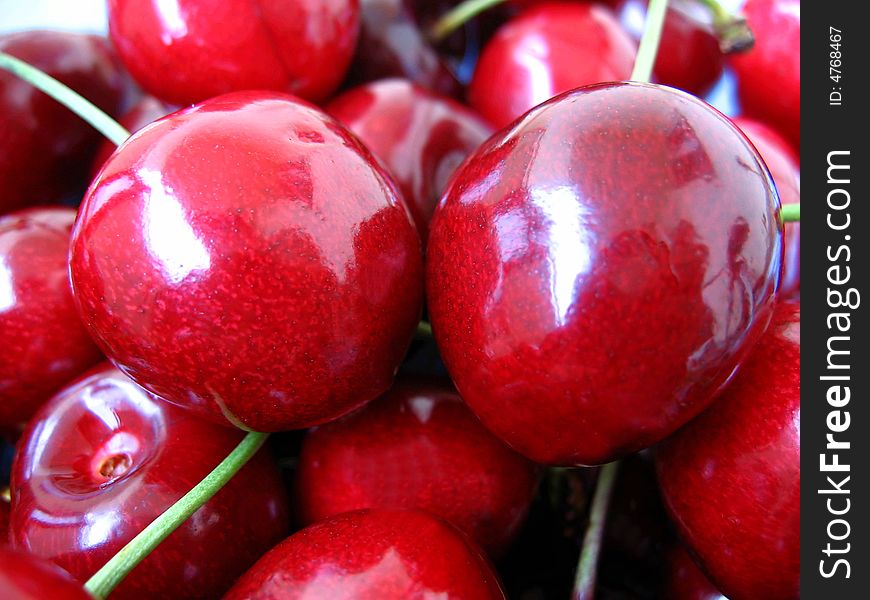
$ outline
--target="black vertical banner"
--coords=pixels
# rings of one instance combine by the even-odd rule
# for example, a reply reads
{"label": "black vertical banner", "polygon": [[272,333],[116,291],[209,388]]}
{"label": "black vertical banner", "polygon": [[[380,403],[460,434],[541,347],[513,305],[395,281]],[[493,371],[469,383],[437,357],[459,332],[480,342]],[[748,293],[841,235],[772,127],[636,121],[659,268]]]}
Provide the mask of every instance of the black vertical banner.
{"label": "black vertical banner", "polygon": [[863,30],[862,10],[867,4],[850,0],[803,1],[801,44],[801,187],[802,207],[801,242],[802,360],[801,439],[802,449],[801,530],[801,596],[806,600],[824,599],[849,600],[870,597],[870,410],[870,365],[868,319],[870,296],[867,281],[870,268],[870,200],[868,184],[870,179],[868,110],[870,106],[866,73],[870,59],[870,35]]}

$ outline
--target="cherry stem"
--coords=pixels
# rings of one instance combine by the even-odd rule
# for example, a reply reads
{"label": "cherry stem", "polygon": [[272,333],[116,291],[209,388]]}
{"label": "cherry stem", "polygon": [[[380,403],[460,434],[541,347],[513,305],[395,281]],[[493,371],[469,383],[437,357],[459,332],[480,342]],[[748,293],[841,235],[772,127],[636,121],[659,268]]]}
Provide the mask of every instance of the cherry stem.
{"label": "cherry stem", "polygon": [[793,222],[800,222],[800,203],[793,204],[786,204],[781,207],[781,218],[784,223]]}
{"label": "cherry stem", "polygon": [[719,41],[721,51],[726,54],[744,52],[750,49],[754,44],[754,36],[743,16],[732,14],[717,0],[697,0],[709,10],[713,17],[713,27]]}
{"label": "cherry stem", "polygon": [[90,124],[113,143],[119,145],[131,136],[129,132],[103,111],[67,86],[31,65],[4,52],[0,52],[0,69],[8,71],[42,91],[68,108]]}
{"label": "cherry stem", "polygon": [[417,326],[416,333],[416,337],[424,339],[429,339],[433,337],[432,327],[430,323],[426,321],[421,320]]}
{"label": "cherry stem", "polygon": [[593,600],[595,593],[597,574],[597,567],[602,545],[604,527],[619,465],[618,461],[603,466],[600,470],[590,511],[589,521],[584,537],[582,549],[575,578],[572,600]]}
{"label": "cherry stem", "polygon": [[436,42],[442,41],[474,17],[497,5],[502,4],[506,0],[465,0],[448,11],[438,19],[430,31],[430,37]]}
{"label": "cherry stem", "polygon": [[197,510],[217,493],[248,461],[260,449],[269,435],[265,433],[250,432],[222,462],[198,484],[144,529],[107,562],[103,567],[88,580],[84,587],[96,598],[102,599],[112,592],[121,581],[164,540]]}
{"label": "cherry stem", "polygon": [[644,32],[641,39],[630,80],[648,83],[651,79],[653,67],[657,55],[667,8],[667,0],[649,0]]}

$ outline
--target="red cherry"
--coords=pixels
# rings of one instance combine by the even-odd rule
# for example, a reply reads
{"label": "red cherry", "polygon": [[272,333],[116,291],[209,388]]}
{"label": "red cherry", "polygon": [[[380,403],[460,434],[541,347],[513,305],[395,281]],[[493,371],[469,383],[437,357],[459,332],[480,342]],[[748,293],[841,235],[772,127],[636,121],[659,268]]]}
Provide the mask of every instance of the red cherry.
{"label": "red cherry", "polygon": [[161,397],[212,418],[263,432],[300,428],[335,419],[386,391],[410,342],[421,312],[422,272],[420,242],[409,215],[384,171],[349,131],[315,108],[278,92],[241,92],[220,97],[178,112],[133,135],[108,161],[84,199],[73,235],[70,266],[74,293],[85,323],[110,358],[140,384]]}
{"label": "red cherry", "polygon": [[411,211],[421,237],[425,241],[432,212],[449,179],[462,161],[491,135],[493,129],[469,109],[447,97],[430,92],[406,80],[394,79],[380,81],[356,88],[343,94],[328,105],[326,110],[350,129],[383,163],[398,185]]}
{"label": "red cherry", "polygon": [[8,539],[9,513],[9,504],[5,498],[0,497],[0,545],[5,544]]}
{"label": "red cherry", "polygon": [[463,403],[451,386],[437,380],[412,379],[399,382],[385,395],[356,413],[312,431],[305,440],[300,457],[297,490],[299,507],[303,523],[309,524],[340,513],[363,508],[422,509],[442,518],[464,531],[492,555],[501,555],[518,532],[533,499],[539,478],[537,467],[512,451],[485,429]]}
{"label": "red cherry", "polygon": [[359,0],[258,0],[254,2],[226,2],[222,0],[109,0],[109,28],[112,40],[130,73],[148,92],[168,102],[181,105],[196,102],[231,91],[255,89],[286,91],[313,101],[325,99],[338,87],[352,59],[359,29]]}
{"label": "red cherry", "polygon": [[[53,99],[11,73],[0,71],[0,195],[0,214],[22,207],[39,203],[51,203],[79,193],[85,186],[88,167],[101,137],[91,126]],[[95,36],[46,31],[29,31],[0,36],[0,50],[31,64],[79,92],[106,112],[114,113],[121,99],[122,76],[105,41]]]}
{"label": "red cherry", "polygon": [[666,576],[666,592],[664,597],[670,600],[728,600],[713,585],[691,558],[683,546],[676,546],[668,554],[668,560]]}
{"label": "red cherry", "polygon": [[788,139],[795,149],[800,149],[800,0],[748,0],[742,9],[755,36],[755,46],[747,52],[735,55],[732,62],[738,80],[738,94],[743,112],[772,126]]}
{"label": "red cherry", "polygon": [[664,498],[684,541],[722,592],[732,599],[795,599],[799,597],[800,521],[800,303],[780,303],[770,328],[725,393],[711,408],[659,447],[657,468]]}
{"label": "red cherry", "polygon": [[[745,117],[737,117],[733,121],[746,135],[756,147],[766,164],[777,187],[782,204],[800,203],[800,182],[799,163],[787,141],[776,132],[762,123]],[[789,298],[799,298],[800,292],[800,225],[797,221],[785,224],[785,249],[782,282],[779,296]]]}
{"label": "red cherry", "polygon": [[328,598],[332,600],[402,600],[440,597],[467,600],[503,600],[505,596],[495,573],[480,551],[456,530],[442,521],[417,511],[362,510],[339,515],[298,532],[274,548],[252,567],[225,596],[224,600]]}
{"label": "red cherry", "polygon": [[446,365],[463,398],[491,430],[535,462],[566,465],[601,464],[656,443],[703,410],[726,381],[769,320],[781,266],[782,243],[776,192],[758,153],[728,119],[697,98],[671,88],[645,84],[624,83],[587,87],[561,96],[531,111],[510,128],[495,135],[468,159],[454,177],[433,217],[428,248],[427,289],[432,326]]}
{"label": "red cherry", "polygon": [[18,431],[38,408],[65,384],[101,360],[102,356],[81,323],[73,301],[68,274],[68,257],[71,229],[77,213],[73,208],[53,207],[26,209],[0,218],[0,338],[3,350],[0,354],[0,429]]}
{"label": "red cherry", "polygon": [[31,554],[15,551],[0,543],[0,596],[6,600],[81,600],[93,600],[92,596],[77,582],[60,568]]}
{"label": "red cherry", "polygon": [[[38,412],[21,439],[12,474],[11,540],[14,545],[55,562],[82,582],[91,576],[131,539],[206,476],[240,441],[243,433],[204,421],[145,392],[112,366],[102,365],[60,393]],[[265,551],[284,537],[288,529],[288,505],[281,478],[272,458],[261,451],[222,489],[133,570],[111,596],[119,598],[203,598],[219,596]]]}
{"label": "red cherry", "polygon": [[602,5],[567,2],[551,2],[532,7],[501,27],[484,48],[470,84],[468,95],[470,105],[497,128],[503,127],[533,107],[561,93],[577,87],[601,82],[627,79],[631,73],[637,48],[635,43],[621,27],[610,9]]}

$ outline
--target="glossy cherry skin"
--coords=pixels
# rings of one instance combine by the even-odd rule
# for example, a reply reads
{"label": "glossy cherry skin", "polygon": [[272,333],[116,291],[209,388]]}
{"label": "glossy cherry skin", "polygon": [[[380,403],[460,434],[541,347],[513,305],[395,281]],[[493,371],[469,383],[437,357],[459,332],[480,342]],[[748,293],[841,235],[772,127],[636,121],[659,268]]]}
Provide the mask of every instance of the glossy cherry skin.
{"label": "glossy cherry skin", "polygon": [[[656,81],[701,96],[708,92],[723,73],[725,59],[711,25],[705,22],[707,10],[701,3],[693,4],[688,2],[678,3],[671,2],[668,7],[653,72]],[[648,0],[621,0],[615,9],[624,28],[639,42],[644,30]]]}
{"label": "glossy cherry skin", "polygon": [[58,567],[34,555],[13,550],[0,542],[0,596],[5,600],[93,600],[92,596],[85,590],[82,584],[76,581],[68,574]]}
{"label": "glossy cherry skin", "polygon": [[274,548],[252,567],[223,598],[228,600],[328,598],[332,600],[422,600],[426,598],[455,598],[465,600],[500,600],[505,598],[496,574],[478,549],[457,530],[439,519],[418,511],[362,510],[339,515],[303,529]]}
{"label": "glossy cherry skin", "polygon": [[755,44],[751,50],[734,56],[732,63],[738,80],[738,93],[742,110],[746,115],[762,121],[773,127],[786,137],[797,151],[800,147],[800,0],[748,0],[742,10],[755,37]]}
{"label": "glossy cherry skin", "polygon": [[665,501],[682,538],[716,586],[732,600],[771,599],[794,599],[799,598],[800,526],[800,304],[784,302],[777,307],[771,327],[754,350],[726,392],[706,412],[660,446],[657,453],[657,469]]}
{"label": "glossy cherry skin", "polygon": [[538,467],[511,450],[481,425],[449,383],[433,379],[406,379],[400,381],[385,395],[355,413],[311,431],[304,442],[300,456],[297,484],[298,507],[304,524],[310,524],[336,514],[362,508],[421,509],[440,517],[465,532],[492,556],[501,555],[518,532],[534,496],[540,473]]}
{"label": "glossy cherry skin", "polygon": [[468,90],[468,102],[477,112],[497,128],[503,127],[533,107],[563,92],[585,85],[626,79],[630,76],[636,52],[636,44],[622,28],[611,10],[602,5],[571,2],[554,2],[532,7],[502,26],[484,48]]}
{"label": "glossy cherry skin", "polygon": [[175,0],[169,3],[158,0],[109,0],[109,30],[112,40],[128,70],[146,91],[167,102],[182,105],[201,101],[226,92],[259,89],[285,91],[313,101],[324,100],[338,87],[352,59],[359,30],[359,0],[259,0],[255,2],[225,2],[221,0]]}
{"label": "glossy cherry skin", "polygon": [[381,160],[398,185],[415,221],[418,231],[425,242],[432,213],[451,176],[462,161],[492,134],[492,128],[472,111],[450,98],[433,93],[406,80],[392,79],[368,84],[346,92],[327,105],[326,110],[356,134],[377,158]]}
{"label": "glossy cherry skin", "polygon": [[306,427],[336,418],[387,391],[409,344],[420,315],[422,298],[422,262],[420,242],[409,214],[383,169],[363,146],[337,122],[310,105],[276,92],[237,92],[180,111],[134,134],[107,162],[85,197],[73,235],[70,266],[74,292],[84,321],[109,358],[136,381],[159,396],[217,420],[260,431],[276,431]]}
{"label": "glossy cherry skin", "polygon": [[727,118],[693,96],[662,86],[623,83],[587,87],[561,96],[537,108],[489,140],[465,162],[451,182],[432,219],[428,249],[427,296],[436,341],[460,394],[488,427],[523,454],[539,463],[566,465],[602,464],[649,446],[676,430],[710,403],[769,320],[781,266],[782,238],[775,188],[756,150]]}
{"label": "glossy cherry skin", "polygon": [[[776,185],[782,205],[800,203],[800,179],[799,160],[786,140],[771,128],[760,122],[744,117],[737,117],[733,121],[756,147],[764,160]],[[800,293],[800,222],[791,222],[785,224],[785,247],[782,282],[780,290],[780,297],[799,299]]]}
{"label": "glossy cherry skin", "polygon": [[71,229],[76,216],[75,209],[63,207],[28,208],[0,218],[0,338],[3,350],[0,354],[0,430],[19,431],[36,410],[64,385],[101,360],[102,356],[82,324],[73,301],[68,274],[68,257]]}
{"label": "glossy cherry skin", "polygon": [[[28,205],[52,203],[80,193],[86,186],[87,170],[101,137],[91,126],[59,103],[26,82],[3,70],[0,74],[0,199],[0,215]],[[96,36],[47,31],[28,31],[0,36],[0,50],[31,64],[79,92],[105,111],[114,115],[121,100],[123,80],[107,43]]]}
{"label": "glossy cherry skin", "polygon": [[[241,441],[243,433],[211,423],[148,394],[111,365],[104,364],[65,389],[40,410],[23,435],[13,467],[10,539],[13,545],[53,561],[83,583],[147,525],[204,478]],[[122,583],[112,595],[119,598],[211,598],[224,592],[251,564],[288,533],[288,503],[278,469],[270,456],[262,450],[221,490],[155,549]]]}
{"label": "glossy cherry skin", "polygon": [[667,566],[665,596],[668,600],[729,600],[720,593],[699,568],[682,545],[678,545],[669,552]]}

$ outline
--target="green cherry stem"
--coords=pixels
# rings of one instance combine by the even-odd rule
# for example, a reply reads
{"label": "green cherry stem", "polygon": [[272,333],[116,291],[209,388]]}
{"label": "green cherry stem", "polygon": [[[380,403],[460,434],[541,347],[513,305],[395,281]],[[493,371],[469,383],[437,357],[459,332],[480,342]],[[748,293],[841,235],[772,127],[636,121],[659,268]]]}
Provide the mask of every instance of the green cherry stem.
{"label": "green cherry stem", "polygon": [[572,600],[593,600],[595,593],[597,574],[597,567],[602,545],[604,528],[610,501],[619,465],[618,461],[603,466],[600,470],[590,511],[589,522],[584,536],[582,549],[575,578]]}
{"label": "green cherry stem", "polygon": [[754,44],[754,36],[743,16],[738,14],[733,14],[728,10],[717,0],[697,0],[708,9],[712,16],[713,28],[719,41],[721,51],[726,54],[744,52],[750,49]]}
{"label": "green cherry stem", "polygon": [[248,461],[266,441],[269,434],[250,432],[222,462],[198,484],[144,529],[127,544],[87,581],[85,588],[97,599],[106,598],[124,578],[166,538],[197,510],[217,493]]}
{"label": "green cherry stem", "polygon": [[800,222],[800,203],[793,204],[783,204],[781,210],[781,218],[784,223],[793,222]]}
{"label": "green cherry stem", "polygon": [[130,136],[129,132],[108,115],[96,106],[62,83],[25,62],[1,51],[0,54],[0,69],[8,71],[42,91],[65,106],[86,121],[116,145],[120,145]]}
{"label": "green cherry stem", "polygon": [[448,11],[438,19],[430,31],[430,36],[433,41],[439,42],[445,39],[452,33],[476,16],[497,5],[501,4],[506,0],[465,0]]}
{"label": "green cherry stem", "polygon": [[644,31],[638,49],[633,70],[630,77],[631,81],[647,82],[651,80],[652,71],[657,55],[668,4],[667,0],[649,0]]}

